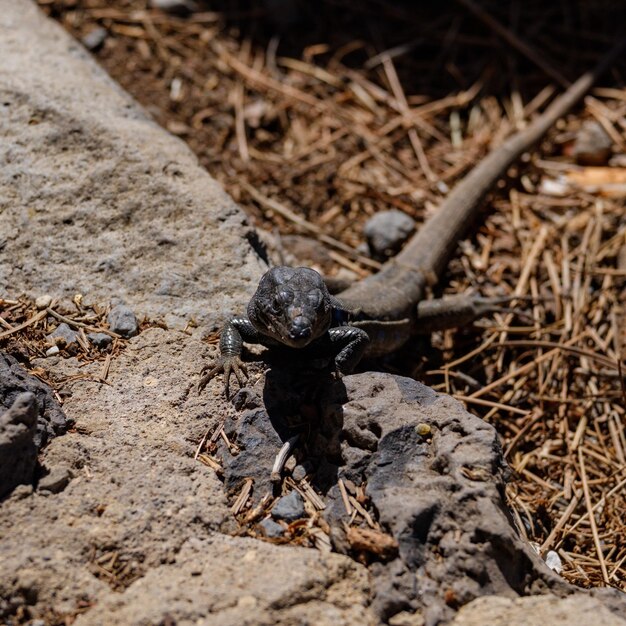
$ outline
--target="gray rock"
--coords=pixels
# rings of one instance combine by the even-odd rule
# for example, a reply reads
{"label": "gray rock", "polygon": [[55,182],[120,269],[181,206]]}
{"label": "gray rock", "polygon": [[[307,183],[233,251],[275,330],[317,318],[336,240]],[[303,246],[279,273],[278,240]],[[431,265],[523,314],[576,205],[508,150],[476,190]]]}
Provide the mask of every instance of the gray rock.
{"label": "gray rock", "polygon": [[626,616],[621,617],[611,612],[597,600],[581,594],[564,598],[550,594],[531,597],[511,598],[488,596],[477,599],[462,608],[451,623],[451,626],[482,626],[486,624],[493,626],[549,626],[568,626],[594,624],[602,624],[602,626],[626,626]]}
{"label": "gray rock", "polygon": [[280,497],[273,506],[271,510],[271,514],[274,518],[291,522],[303,518],[305,515],[304,503],[302,498],[298,492],[294,491],[285,496]]}
{"label": "gray rock", "polygon": [[[176,565],[154,567],[122,593],[112,593],[74,621],[75,626],[163,624],[175,619],[178,624],[205,626],[266,626],[272,625],[359,626],[377,624],[367,607],[368,578],[365,568],[337,554],[319,555],[318,551],[288,546],[276,546],[269,542],[216,535],[212,538],[189,539],[175,555]],[[201,566],[206,574],[195,576]],[[169,621],[163,621],[164,613],[170,614]],[[173,569],[177,572],[177,579],[172,579]]]}
{"label": "gray rock", "polygon": [[96,27],[88,33],[82,38],[81,42],[87,49],[91,51],[95,51],[99,49],[104,43],[108,35],[108,31],[102,27]]}
{"label": "gray rock", "polygon": [[[561,594],[571,594],[577,590],[551,571],[511,525],[503,495],[507,471],[496,431],[448,396],[439,394],[412,379],[372,373],[348,376],[337,382],[310,379],[307,391],[303,373],[290,362],[281,369],[279,361],[269,372],[264,383],[246,389],[239,419],[227,422],[229,439],[244,443],[234,462],[227,449],[221,449],[225,483],[234,494],[244,477],[253,477],[257,500],[267,492],[272,461],[287,435],[282,430],[286,416],[312,414],[307,405],[317,406],[312,421],[299,424],[306,434],[306,458],[299,462],[310,464],[312,482],[324,496],[326,508],[322,513],[330,526],[330,538],[337,552],[349,553],[351,549],[342,524],[349,521],[338,485],[339,477],[347,484],[363,485],[379,521],[398,543],[398,556],[370,566],[374,610],[382,622],[419,623],[423,616],[430,625],[452,619],[455,608],[485,594],[520,595],[539,589],[550,589]],[[295,491],[277,501],[270,513],[277,519],[287,498],[302,501]],[[603,600],[613,611],[625,605],[617,596]],[[304,511],[289,512],[289,519],[297,519]],[[264,398],[267,410],[259,406],[259,398]]]}
{"label": "gray rock", "polygon": [[18,484],[31,483],[37,461],[37,448],[34,440],[36,432],[38,405],[35,395],[29,391],[18,395],[9,409],[0,415],[0,498],[4,497]]}
{"label": "gray rock", "polygon": [[60,343],[61,347],[66,347],[77,343],[78,339],[78,333],[70,328],[67,324],[63,322],[57,326],[57,327],[52,333],[47,336],[48,341],[56,345]]}
{"label": "gray rock", "polygon": [[59,466],[60,467],[55,467],[47,474],[40,479],[37,486],[40,491],[48,491],[52,493],[59,493],[68,485],[71,478],[71,472],[67,467]]}
{"label": "gray rock", "polygon": [[149,4],[151,7],[159,9],[172,14],[185,16],[199,9],[197,3],[192,0],[149,0]]}
{"label": "gray rock", "polygon": [[[164,321],[171,328],[184,328],[192,317],[201,326],[221,322],[230,314],[242,310],[264,268],[247,237],[252,231],[240,209],[198,162],[197,158],[183,142],[168,135],[57,24],[47,21],[30,0],[0,0],[0,92],[0,141],[4,151],[0,157],[0,210],[2,222],[0,239],[7,241],[0,256],[0,297],[13,298],[21,294],[49,294],[58,300],[70,300],[79,292],[87,301],[104,305],[115,293],[136,313]],[[155,293],[163,276],[181,277],[172,293]],[[180,241],[185,245],[158,245],[164,239]],[[32,42],[27,47],[21,34]]]}
{"label": "gray rock", "polygon": [[401,211],[397,210],[391,210],[378,213],[368,220],[365,225],[363,231],[373,257],[386,258],[391,256],[399,250],[404,242],[408,239],[415,229],[415,220]]}
{"label": "gray rock", "polygon": [[91,343],[100,349],[104,349],[108,347],[112,342],[112,337],[105,333],[88,333],[87,337]]}
{"label": "gray rock", "polygon": [[389,626],[425,626],[425,620],[422,614],[418,612],[401,611],[390,618],[388,622]]}
{"label": "gray rock", "polygon": [[17,500],[23,499],[33,494],[34,489],[32,484],[21,484],[16,486],[10,494],[10,498]]}
{"label": "gray rock", "polygon": [[128,338],[135,336],[138,332],[138,324],[137,319],[133,311],[127,306],[123,304],[119,304],[110,311],[107,319],[111,331],[119,334],[123,337]]}
{"label": "gray rock", "polygon": [[259,525],[264,535],[269,538],[279,538],[284,536],[284,528],[279,524],[275,522],[272,519],[268,518],[260,522]]}
{"label": "gray rock", "polygon": [[613,142],[602,126],[595,120],[588,120],[583,123],[581,128],[577,133],[573,148],[573,156],[577,163],[581,165],[596,166],[606,165],[610,158],[612,151]]}
{"label": "gray rock", "polygon": [[[229,438],[236,441],[241,453],[234,456],[223,449],[222,462],[225,468],[224,485],[227,494],[231,495],[238,493],[244,480],[251,476],[255,477],[253,498],[256,502],[263,494],[272,492],[271,473],[275,458],[282,445],[283,441],[275,429],[265,410],[261,408],[250,408],[241,415],[228,417],[224,425],[224,429]],[[245,389],[234,397],[235,406],[250,391]],[[251,404],[256,404],[256,398],[251,398]],[[223,446],[221,441],[218,445]]]}
{"label": "gray rock", "polygon": [[0,410],[9,408],[21,392],[30,392],[34,394],[37,400],[38,414],[34,442],[39,449],[55,436],[64,435],[75,421],[65,414],[49,387],[37,378],[28,374],[13,357],[0,352]]}
{"label": "gray rock", "polygon": [[[552,573],[511,525],[502,496],[507,471],[496,431],[489,425],[466,411],[453,399],[436,393],[411,379],[371,373],[343,378],[348,401],[341,404],[345,442],[342,447],[344,458],[353,459],[339,469],[339,476],[364,484],[382,527],[387,528],[399,544],[399,558],[375,567],[373,579],[374,606],[381,619],[387,620],[400,611],[422,610],[427,623],[436,623],[452,618],[454,604],[462,605],[486,593],[509,595],[527,593],[532,580],[564,590],[568,589],[566,583]],[[340,525],[347,518],[337,487],[328,491],[332,503],[325,512],[330,525]],[[421,437],[416,430],[418,423],[430,426],[432,438]],[[328,401],[331,407],[338,402],[331,396]],[[360,454],[348,453],[350,448],[358,448]],[[377,443],[372,446],[371,434],[376,436]],[[472,479],[465,474],[470,468]]]}

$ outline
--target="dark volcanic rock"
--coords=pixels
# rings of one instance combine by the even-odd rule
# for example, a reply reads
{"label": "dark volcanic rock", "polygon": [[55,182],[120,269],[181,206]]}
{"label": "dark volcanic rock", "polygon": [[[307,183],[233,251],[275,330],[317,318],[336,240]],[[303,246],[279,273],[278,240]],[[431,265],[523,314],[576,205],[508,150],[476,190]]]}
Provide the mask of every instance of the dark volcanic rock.
{"label": "dark volcanic rock", "polygon": [[[263,386],[245,387],[238,391],[232,401],[239,413],[226,419],[224,430],[229,439],[237,445],[239,452],[233,456],[221,442],[220,458],[224,467],[224,484],[227,494],[234,495],[248,477],[254,479],[253,501],[257,503],[267,492],[280,496],[271,480],[272,468],[277,454],[284,443],[296,434],[301,435],[293,453],[297,461],[311,456],[311,451],[317,449],[328,450],[331,446],[328,439],[334,437],[334,449],[339,453],[338,430],[334,425],[330,430],[317,428],[314,433],[308,432],[307,424],[319,421],[316,397],[326,389],[329,382],[322,371],[315,371],[306,367],[296,367],[292,362],[289,368],[273,368],[267,373]],[[330,475],[336,475],[336,471],[329,467]]]}
{"label": "dark volcanic rock", "polygon": [[[339,476],[364,484],[381,524],[399,543],[399,559],[373,566],[375,598],[374,605],[381,618],[386,619],[403,610],[423,610],[427,625],[451,618],[454,609],[481,595],[529,593],[536,586],[567,587],[545,565],[513,528],[504,500],[504,485],[507,472],[497,434],[492,426],[465,411],[459,403],[410,379],[370,373],[344,379],[349,402],[340,407],[330,399],[330,411],[342,411],[343,429],[342,455],[356,460],[339,468]],[[343,506],[329,506],[326,519],[334,526],[347,519]],[[432,437],[419,435],[418,423],[430,426]],[[365,454],[360,459],[354,448]]]}
{"label": "dark volcanic rock", "polygon": [[283,442],[273,427],[265,411],[261,409],[247,410],[239,419],[228,418],[224,426],[225,433],[231,441],[235,441],[239,449],[239,454],[233,456],[223,448],[222,461],[225,469],[224,480],[224,486],[227,494],[234,495],[239,489],[245,479],[250,477],[254,479],[254,500],[258,501],[264,494],[273,492],[273,486],[270,477],[275,457],[283,444]]}
{"label": "dark volcanic rock", "polygon": [[[376,373],[359,374],[296,390],[298,375],[293,368],[282,373],[270,370],[262,393],[260,385],[242,390],[235,398],[235,405],[243,412],[238,419],[230,418],[225,425],[226,434],[240,449],[235,457],[223,447],[221,453],[226,491],[234,496],[245,478],[254,478],[254,502],[273,489],[269,478],[274,459],[284,441],[298,431],[301,436],[294,453],[298,462],[309,466],[312,484],[324,495],[326,507],[323,514],[331,529],[330,537],[336,551],[347,553],[352,549],[343,525],[349,521],[338,486],[339,477],[347,484],[362,485],[371,502],[370,508],[384,530],[398,542],[398,556],[388,561],[371,563],[373,607],[383,622],[401,613],[421,612],[429,626],[450,620],[457,609],[476,598],[488,595],[516,596],[551,591],[564,595],[578,591],[550,570],[516,531],[504,501],[504,487],[508,472],[496,431],[489,424],[467,412],[460,403],[413,380]],[[278,500],[272,511],[273,517],[288,498],[301,497],[295,492]],[[298,406],[297,393],[303,393],[305,398]],[[610,597],[620,607],[620,598]],[[291,427],[285,425],[291,415]],[[284,519],[297,519],[295,514]]]}
{"label": "dark volcanic rock", "polygon": [[9,408],[21,393],[30,392],[37,398],[38,414],[35,438],[35,444],[39,448],[45,444],[49,439],[66,433],[73,423],[65,414],[54,397],[50,388],[38,379],[28,374],[12,356],[0,352],[0,410]]}
{"label": "dark volcanic rock", "polygon": [[31,483],[37,460],[37,448],[34,441],[37,422],[37,401],[35,395],[29,391],[18,395],[10,408],[0,415],[0,499],[8,494],[17,484]]}

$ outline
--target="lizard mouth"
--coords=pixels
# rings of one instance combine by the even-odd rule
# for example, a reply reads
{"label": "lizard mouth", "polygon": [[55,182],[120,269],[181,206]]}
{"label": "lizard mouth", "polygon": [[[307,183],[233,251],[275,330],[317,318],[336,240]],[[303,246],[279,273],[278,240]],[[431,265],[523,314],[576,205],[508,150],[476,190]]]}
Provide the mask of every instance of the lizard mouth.
{"label": "lizard mouth", "polygon": [[286,338],[289,344],[295,347],[302,347],[308,344],[312,338],[312,328],[310,322],[305,318],[300,316],[294,319],[290,327]]}

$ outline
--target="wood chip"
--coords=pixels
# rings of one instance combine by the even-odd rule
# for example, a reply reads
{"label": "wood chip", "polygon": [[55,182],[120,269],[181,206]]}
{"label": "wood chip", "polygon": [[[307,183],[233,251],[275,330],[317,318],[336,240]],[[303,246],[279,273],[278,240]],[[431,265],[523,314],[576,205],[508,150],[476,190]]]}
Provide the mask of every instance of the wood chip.
{"label": "wood chip", "polygon": [[356,551],[369,553],[383,559],[393,558],[397,554],[399,547],[398,543],[392,536],[377,530],[354,527],[348,527],[346,530],[346,536],[351,548]]}

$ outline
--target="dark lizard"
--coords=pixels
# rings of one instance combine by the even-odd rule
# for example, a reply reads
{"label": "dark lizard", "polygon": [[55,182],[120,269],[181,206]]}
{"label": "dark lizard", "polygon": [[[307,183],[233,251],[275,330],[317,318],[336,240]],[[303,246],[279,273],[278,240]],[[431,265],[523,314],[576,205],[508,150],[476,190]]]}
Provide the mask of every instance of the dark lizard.
{"label": "dark lizard", "polygon": [[[410,320],[359,320],[359,311],[351,311],[329,292],[322,276],[310,268],[277,266],[267,271],[260,280],[258,288],[249,303],[246,316],[234,316],[225,325],[220,334],[220,356],[214,365],[205,367],[198,387],[202,388],[217,374],[224,371],[226,391],[228,395],[230,374],[234,374],[241,386],[248,372],[240,358],[244,342],[263,345],[269,348],[284,347],[306,351],[302,356],[308,358],[333,356],[336,371],[345,374],[350,373],[363,356],[375,357],[390,353],[405,342],[411,327]],[[498,310],[500,303],[511,298],[477,298],[456,296],[444,299],[421,302],[417,312],[418,328],[423,333],[468,323],[492,310]]]}
{"label": "dark lizard", "polygon": [[212,377],[223,370],[225,377],[225,385],[227,396],[230,376],[233,372],[241,386],[247,373],[245,367],[240,358],[243,342],[261,344],[267,347],[284,347],[306,351],[308,358],[334,356],[335,369],[344,374],[351,372],[363,355],[370,340],[366,331],[351,325],[338,325],[338,314],[348,313],[328,290],[321,275],[311,269],[303,267],[295,268],[280,266],[271,269],[264,274],[255,293],[248,304],[246,316],[238,316],[229,320],[221,331],[219,347],[221,354],[214,366],[205,368],[199,385],[202,389]]}
{"label": "dark lizard", "polygon": [[[458,243],[476,217],[484,197],[517,159],[540,140],[550,127],[579,101],[622,49],[624,42],[620,42],[592,71],[584,74],[527,127],[513,135],[481,161],[450,193],[439,208],[398,255],[386,263],[380,271],[343,291],[335,299],[328,291],[321,276],[311,269],[278,267],[270,270],[263,276],[248,306],[248,317],[236,317],[227,322],[220,337],[220,357],[214,365],[205,367],[199,385],[200,390],[217,374],[224,371],[227,395],[231,372],[243,384],[246,370],[240,359],[243,342],[260,343],[269,347],[280,345],[315,352],[332,351],[337,371],[345,374],[350,372],[366,352],[373,356],[392,352],[400,347],[427,322],[440,328],[451,327],[471,321],[494,306],[495,301],[460,298],[425,301],[426,289],[441,276]],[[356,312],[360,318],[348,325],[337,325],[337,313]]]}

